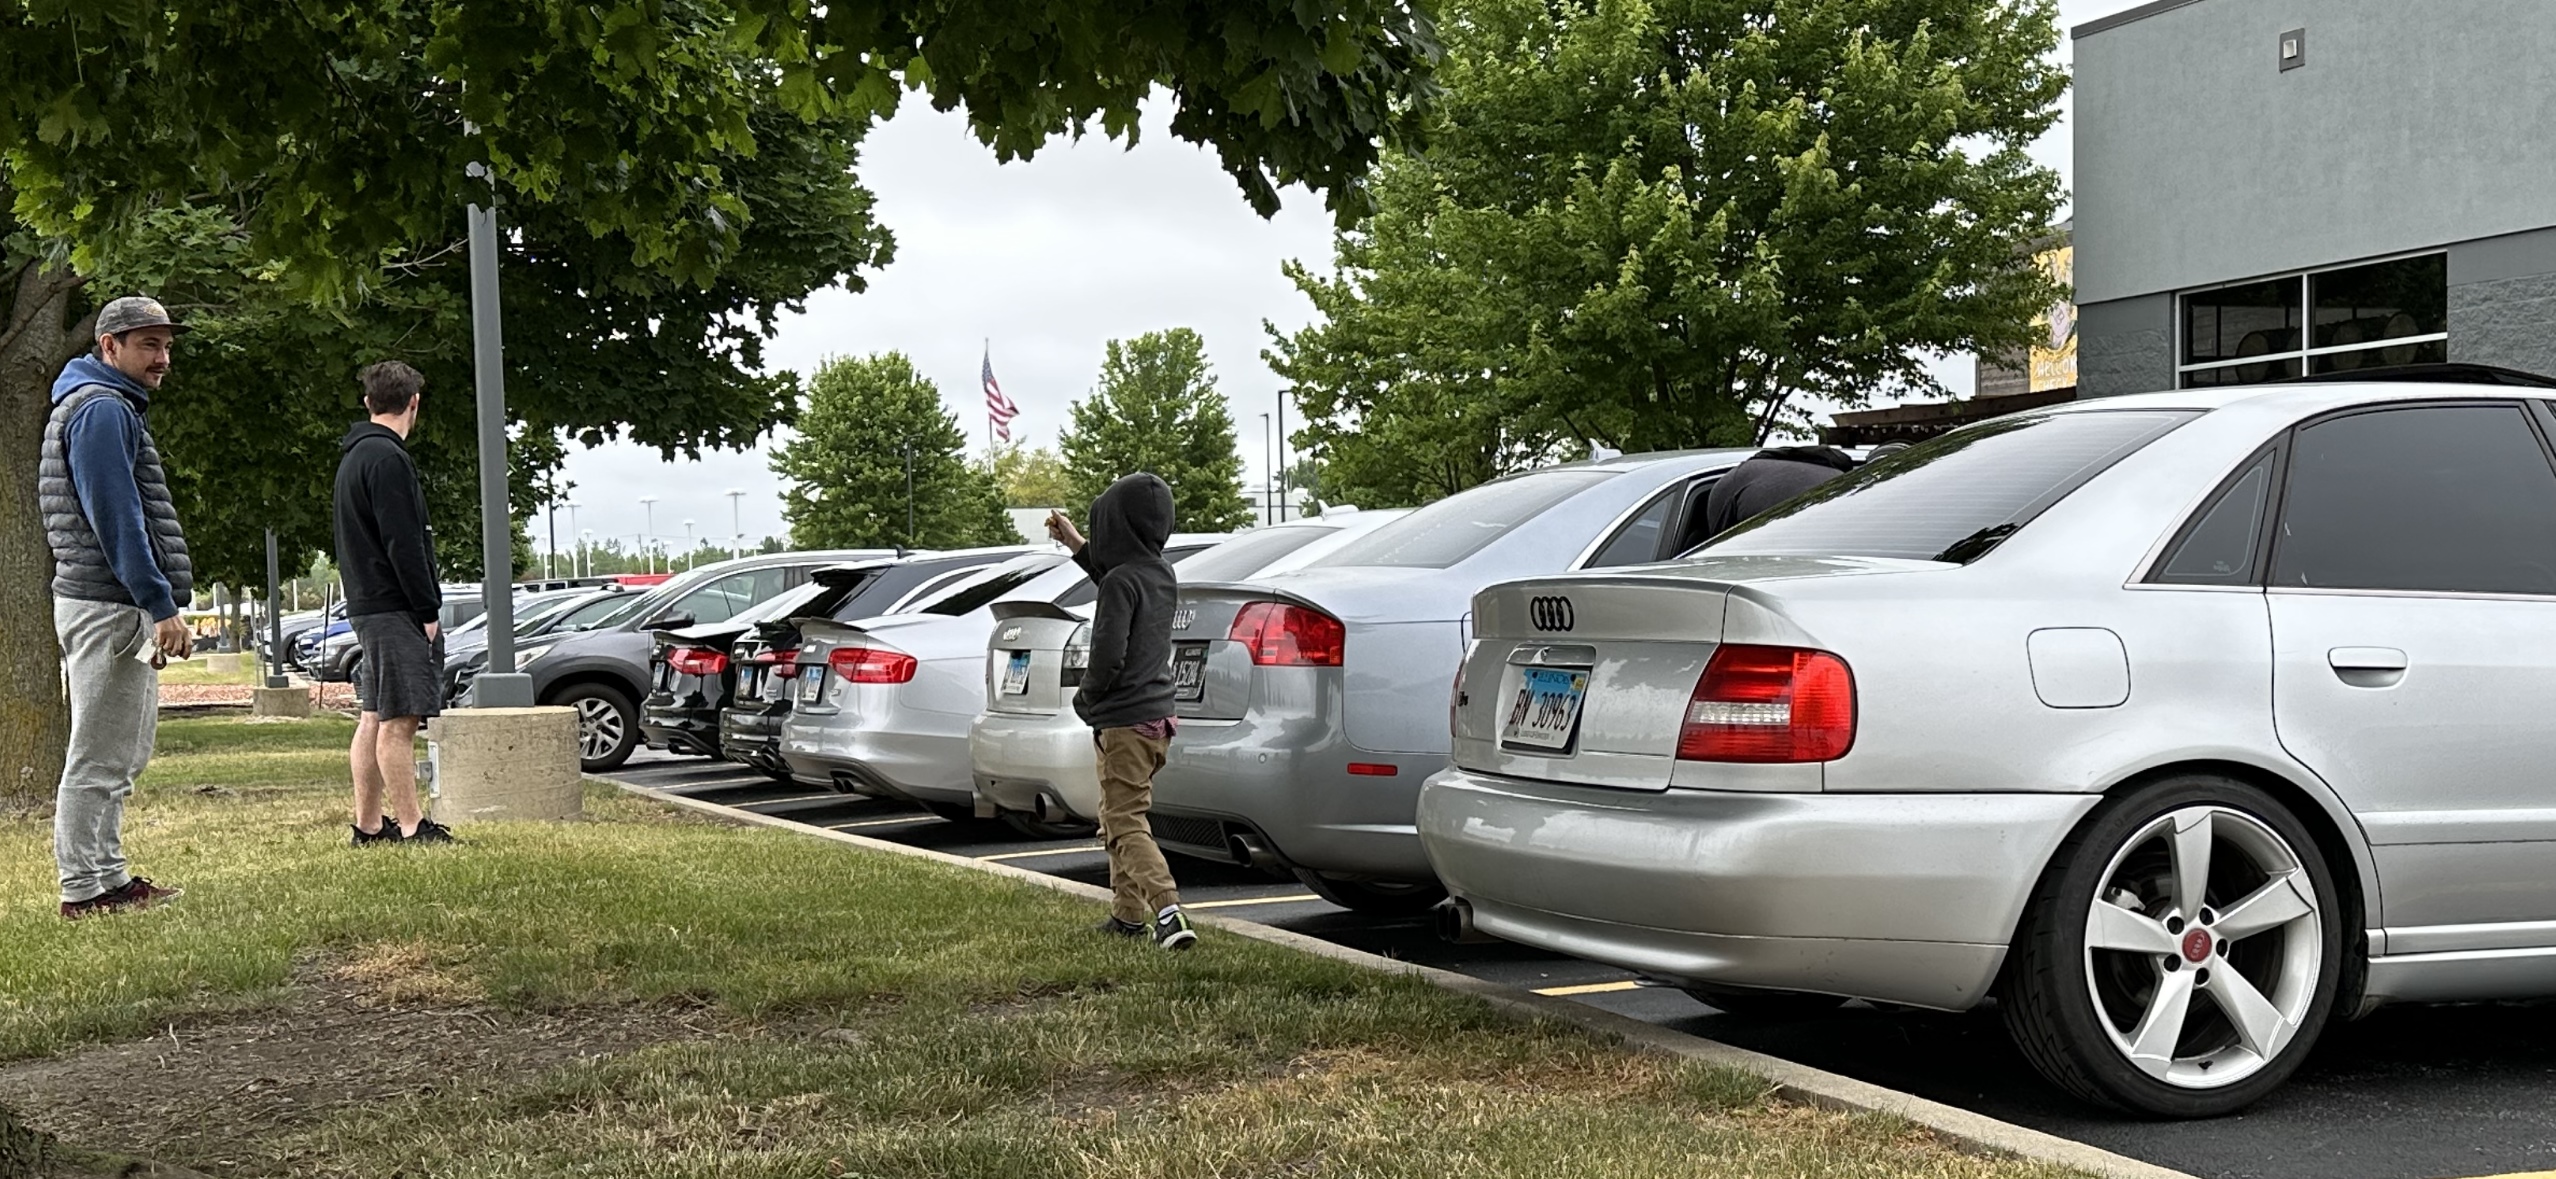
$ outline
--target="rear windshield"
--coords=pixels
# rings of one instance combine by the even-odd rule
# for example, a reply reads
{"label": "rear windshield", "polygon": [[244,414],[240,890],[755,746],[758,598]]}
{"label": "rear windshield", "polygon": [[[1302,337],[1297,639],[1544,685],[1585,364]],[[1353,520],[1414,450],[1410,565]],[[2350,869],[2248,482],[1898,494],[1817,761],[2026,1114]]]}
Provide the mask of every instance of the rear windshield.
{"label": "rear windshield", "polygon": [[1006,595],[1053,569],[1055,562],[1051,559],[1044,562],[1022,561],[1000,568],[960,587],[927,605],[920,606],[917,612],[951,616],[966,615]]}
{"label": "rear windshield", "polygon": [[1582,490],[1617,476],[1615,471],[1574,468],[1512,476],[1447,497],[1385,525],[1313,562],[1307,567],[1383,566],[1444,569],[1468,558],[1508,532]]}
{"label": "rear windshield", "polygon": [[788,590],[761,604],[749,607],[730,618],[729,622],[747,624],[788,617],[820,596],[828,592],[831,588],[821,583],[809,582]]}
{"label": "rear windshield", "polygon": [[1712,554],[1767,554],[1904,558],[1964,563],[1975,560],[2081,484],[2197,414],[2177,411],[2095,411],[2010,417],[1946,434],[1836,478],[1715,538],[1697,551]]}
{"label": "rear windshield", "polygon": [[1256,573],[1282,558],[1331,533],[1331,528],[1304,525],[1261,529],[1244,533],[1200,552],[1179,566],[1179,580],[1209,582],[1233,581]]}

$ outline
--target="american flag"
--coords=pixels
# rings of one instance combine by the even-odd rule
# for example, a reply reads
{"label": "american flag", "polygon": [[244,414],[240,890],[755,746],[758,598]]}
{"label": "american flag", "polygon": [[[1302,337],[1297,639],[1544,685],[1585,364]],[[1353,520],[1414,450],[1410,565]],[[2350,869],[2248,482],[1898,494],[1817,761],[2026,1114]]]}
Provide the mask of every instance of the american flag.
{"label": "american flag", "polygon": [[991,367],[989,346],[982,368],[982,382],[985,395],[990,431],[1001,441],[1010,442],[1009,424],[1019,413],[1018,407],[1002,391]]}

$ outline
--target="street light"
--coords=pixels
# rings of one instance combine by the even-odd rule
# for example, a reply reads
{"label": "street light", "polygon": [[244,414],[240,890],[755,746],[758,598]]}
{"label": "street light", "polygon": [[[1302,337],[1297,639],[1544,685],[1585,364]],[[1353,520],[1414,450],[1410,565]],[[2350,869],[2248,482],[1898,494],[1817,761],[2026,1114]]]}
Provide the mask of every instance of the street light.
{"label": "street light", "polygon": [[593,535],[592,530],[582,530],[578,533],[580,541],[580,553],[584,560],[586,568],[586,576],[592,576],[592,556],[591,539]]}
{"label": "street light", "polygon": [[653,505],[659,497],[651,496],[645,496],[638,498],[645,511],[646,529],[641,538],[641,547],[646,556],[648,574],[655,574],[654,553],[651,547],[653,539]]}
{"label": "street light", "polygon": [[[580,565],[585,564],[585,551],[581,543],[578,552],[572,560],[572,577],[582,577],[590,575],[590,570],[579,572]],[[581,505],[577,501],[569,500],[564,503],[571,516],[571,537],[582,535],[578,530],[577,511]]]}
{"label": "street light", "polygon": [[724,494],[732,501],[732,558],[742,557],[742,533],[740,500],[747,493],[742,489],[727,489]]}
{"label": "street light", "polygon": [[[687,572],[691,571],[697,564],[697,545],[694,539],[695,520],[691,519],[684,519],[683,524],[686,529],[687,543]],[[672,565],[669,561],[669,572]]]}

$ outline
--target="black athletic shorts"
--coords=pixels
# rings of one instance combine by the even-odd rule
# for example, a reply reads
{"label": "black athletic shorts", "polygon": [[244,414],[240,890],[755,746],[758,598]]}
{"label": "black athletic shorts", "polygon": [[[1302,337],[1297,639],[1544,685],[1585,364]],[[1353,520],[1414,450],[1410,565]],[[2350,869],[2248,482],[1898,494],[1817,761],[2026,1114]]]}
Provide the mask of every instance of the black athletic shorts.
{"label": "black athletic shorts", "polygon": [[388,612],[356,616],[349,621],[363,654],[354,676],[357,697],[362,710],[386,718],[438,716],[443,709],[441,636],[429,641],[422,625],[405,613]]}

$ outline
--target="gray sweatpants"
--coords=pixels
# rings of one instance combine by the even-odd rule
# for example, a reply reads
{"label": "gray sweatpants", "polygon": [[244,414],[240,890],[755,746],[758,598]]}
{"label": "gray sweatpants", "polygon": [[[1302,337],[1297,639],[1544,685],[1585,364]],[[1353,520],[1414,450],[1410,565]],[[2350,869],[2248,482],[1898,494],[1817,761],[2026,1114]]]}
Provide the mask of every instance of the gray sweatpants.
{"label": "gray sweatpants", "polygon": [[148,760],[155,740],[159,673],[146,661],[153,628],[146,611],[132,605],[56,598],[55,622],[68,684],[71,724],[65,767],[58,791],[54,842],[63,901],[83,901],[124,886],[131,879],[119,836],[125,801]]}

